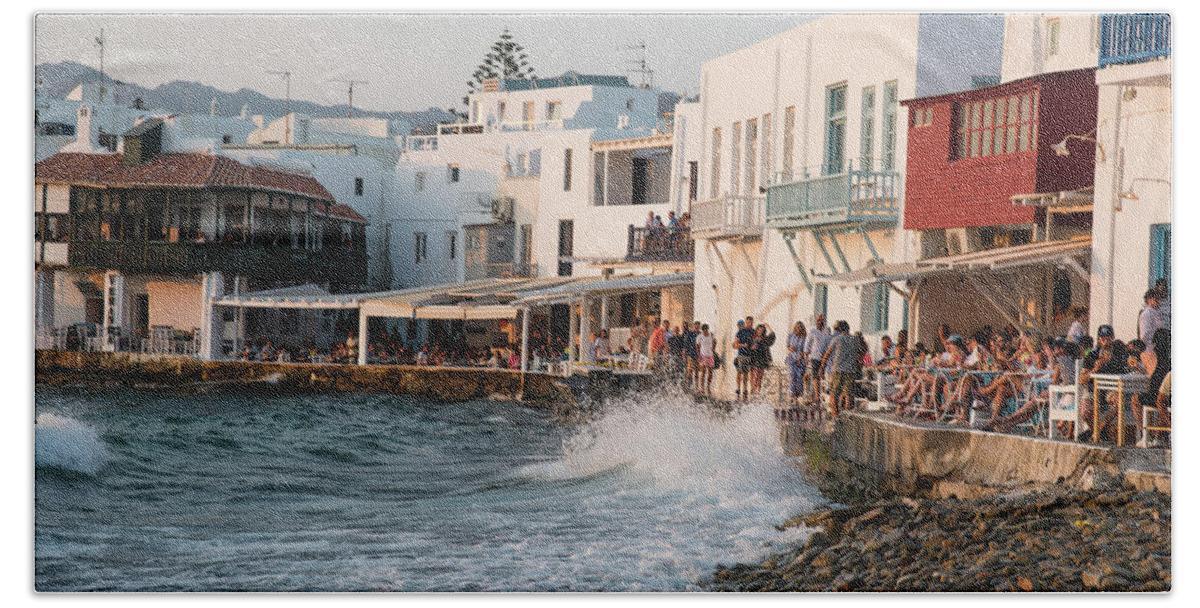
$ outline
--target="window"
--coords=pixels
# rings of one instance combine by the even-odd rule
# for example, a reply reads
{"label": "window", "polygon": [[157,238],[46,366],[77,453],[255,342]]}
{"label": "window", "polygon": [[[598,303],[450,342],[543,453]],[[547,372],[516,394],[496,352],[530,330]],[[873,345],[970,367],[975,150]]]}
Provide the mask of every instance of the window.
{"label": "window", "polygon": [[749,119],[746,123],[745,157],[745,185],[746,195],[751,196],[755,195],[757,190],[757,155],[758,133],[758,123],[757,119]]}
{"label": "window", "polygon": [[535,122],[535,102],[531,101],[528,101],[523,103],[523,121],[525,130],[534,130]]}
{"label": "window", "polygon": [[1060,43],[1061,23],[1059,19],[1050,19],[1047,26],[1048,30],[1047,55],[1049,57],[1058,55],[1060,50]]}
{"label": "window", "polygon": [[501,100],[498,104],[497,113],[498,121],[502,123],[506,120],[506,102]]}
{"label": "window", "polygon": [[455,164],[449,164],[448,167],[448,178],[449,182],[454,183],[459,182],[460,178],[460,169],[459,165]]}
{"label": "window", "polygon": [[357,196],[362,196],[364,191],[364,182],[363,178],[357,177],[354,180],[354,194]]}
{"label": "window", "polygon": [[547,102],[546,111],[546,119],[549,121],[557,121],[562,120],[562,101],[551,101]]}
{"label": "window", "polygon": [[69,234],[68,231],[68,214],[48,213],[49,214],[35,213],[35,240],[47,242],[67,242]]}
{"label": "window", "polygon": [[619,115],[617,122],[617,129],[629,129],[629,115]]}
{"label": "window", "polygon": [[569,148],[564,150],[563,163],[563,191],[570,191],[572,183],[572,173],[573,169],[572,156],[573,150]]}
{"label": "window", "polygon": [[1170,281],[1171,269],[1171,224],[1158,224],[1150,226],[1150,260],[1149,287],[1153,287],[1157,279],[1164,278]]}
{"label": "window", "polygon": [[896,164],[896,137],[898,102],[898,82],[894,80],[884,83],[884,98],[881,142],[882,170],[895,170]]}
{"label": "window", "polygon": [[99,146],[104,148],[114,153],[117,149],[118,141],[118,136],[114,134],[105,133],[102,129],[99,133],[97,142]]}
{"label": "window", "polygon": [[760,173],[759,185],[766,186],[770,181],[773,166],[772,133],[772,115],[769,113],[762,116],[761,156],[762,167]]}
{"label": "window", "polygon": [[447,252],[447,258],[451,260],[456,259],[456,249],[457,231],[446,231],[445,233]]}
{"label": "window", "polygon": [[698,161],[688,161],[689,169],[689,187],[688,198],[689,202],[693,202],[697,200],[698,196],[698,182],[699,178],[698,171]]}
{"label": "window", "polygon": [[522,270],[530,268],[532,260],[533,236],[533,228],[532,224],[523,224],[521,227],[521,262],[524,268]]}
{"label": "window", "polygon": [[226,134],[222,136],[222,143],[227,144],[233,143],[232,142],[232,136],[227,134]]}
{"label": "window", "polygon": [[786,179],[791,180],[794,168],[794,151],[795,111],[795,106],[790,106],[785,109],[783,144],[783,165],[782,169]]}
{"label": "window", "polygon": [[828,288],[827,284],[819,283],[814,285],[814,300],[813,307],[814,317],[817,315],[827,315]]}
{"label": "window", "polygon": [[718,127],[713,130],[711,154],[712,158],[710,178],[710,197],[715,198],[720,194],[720,182],[721,160],[722,138],[721,128]]}
{"label": "window", "polygon": [[626,109],[630,111],[634,110],[634,99],[630,98],[626,100]]}
{"label": "window", "polygon": [[933,108],[914,108],[911,112],[911,126],[916,127],[927,126],[932,124]]}
{"label": "window", "polygon": [[860,162],[863,168],[869,168],[873,166],[874,143],[873,137],[874,133],[875,101],[875,86],[870,86],[862,88],[861,99],[860,146]]}
{"label": "window", "polygon": [[427,257],[427,235],[423,232],[414,232],[414,264],[421,264]]}
{"label": "window", "polygon": [[888,328],[888,320],[889,290],[886,283],[876,282],[863,287],[861,293],[860,326],[864,332],[869,333],[885,332]]}
{"label": "window", "polygon": [[735,122],[732,127],[731,138],[731,149],[730,170],[731,174],[730,187],[730,192],[735,195],[739,193],[741,189],[741,159],[742,131],[740,122]]}
{"label": "window", "polygon": [[1022,94],[960,104],[956,105],[955,158],[982,157],[1020,152],[1036,149],[1038,92],[1033,91]]}
{"label": "window", "polygon": [[560,220],[559,225],[559,238],[558,249],[559,259],[557,271],[558,276],[571,276],[573,272],[573,266],[569,258],[573,256],[573,220]]}
{"label": "window", "polygon": [[425,190],[426,176],[426,172],[416,172],[414,180],[414,188],[415,192],[422,192]]}
{"label": "window", "polygon": [[528,175],[540,175],[540,171],[541,149],[536,149],[529,152],[529,162]]}
{"label": "window", "polygon": [[827,175],[842,173],[844,166],[845,131],[846,127],[846,104],[847,86],[843,84],[827,87],[826,101],[825,153],[822,174]]}

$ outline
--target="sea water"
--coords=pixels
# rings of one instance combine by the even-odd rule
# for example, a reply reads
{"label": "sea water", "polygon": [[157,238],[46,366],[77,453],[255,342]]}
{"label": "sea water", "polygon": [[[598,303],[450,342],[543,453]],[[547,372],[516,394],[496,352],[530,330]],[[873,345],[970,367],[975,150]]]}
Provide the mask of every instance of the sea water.
{"label": "sea water", "polygon": [[823,501],[781,449],[770,406],[750,404],[730,414],[715,414],[680,394],[633,395],[604,405],[585,422],[566,422],[546,412],[502,400],[439,405],[414,398],[379,395],[174,395],[166,393],[40,389],[36,390],[35,584],[40,591],[672,591],[691,589],[717,565],[758,559],[808,535],[806,528],[776,529],[778,523]]}

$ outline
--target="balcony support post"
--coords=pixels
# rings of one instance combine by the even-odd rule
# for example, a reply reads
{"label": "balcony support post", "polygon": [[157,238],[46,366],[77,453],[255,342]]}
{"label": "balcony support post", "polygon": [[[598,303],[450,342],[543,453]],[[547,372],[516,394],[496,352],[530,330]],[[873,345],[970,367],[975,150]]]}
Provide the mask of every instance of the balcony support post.
{"label": "balcony support post", "polygon": [[829,230],[828,235],[843,267],[846,272],[851,272],[851,268],[842,250],[834,232]]}
{"label": "balcony support post", "polygon": [[865,224],[859,224],[857,229],[871,253],[874,260],[878,263],[882,263],[883,261],[873,244],[866,229]]}
{"label": "balcony support post", "polygon": [[807,291],[811,292],[813,289],[813,285],[803,264],[794,247],[795,233],[784,233],[782,236],[792,259],[805,285]]}
{"label": "balcony support post", "polygon": [[818,230],[814,230],[812,233],[813,237],[816,241],[829,267],[832,274],[837,274],[838,270],[833,261],[824,243],[822,236],[822,232]]}

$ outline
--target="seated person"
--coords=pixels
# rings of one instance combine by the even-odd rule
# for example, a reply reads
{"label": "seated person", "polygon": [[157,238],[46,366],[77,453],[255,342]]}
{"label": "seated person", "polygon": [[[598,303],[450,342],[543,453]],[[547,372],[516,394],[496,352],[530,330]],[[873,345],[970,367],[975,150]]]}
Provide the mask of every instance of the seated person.
{"label": "seated person", "polygon": [[[1128,354],[1123,343],[1114,339],[1113,330],[1110,325],[1101,325],[1098,330],[1096,346],[1084,359],[1080,381],[1086,387],[1091,387],[1093,374],[1123,374],[1128,372]],[[1103,391],[1098,398],[1102,408],[1096,434],[1102,433],[1109,423],[1116,418],[1118,411],[1110,402],[1115,400],[1115,394],[1110,391]],[[1096,416],[1093,403],[1098,399],[1083,397],[1079,406],[1085,432],[1089,429]]]}
{"label": "seated person", "polygon": [[[1075,362],[1079,354],[1078,345],[1063,339],[1056,339],[1054,343],[1051,384],[1060,385],[1070,385],[1075,384]],[[1004,417],[999,417],[999,409],[993,408],[993,418],[980,430],[996,430],[1002,432],[1009,432],[1014,426],[1030,419],[1040,408],[1040,401],[1048,398],[1048,387],[1029,397],[1024,405],[1011,415]]]}

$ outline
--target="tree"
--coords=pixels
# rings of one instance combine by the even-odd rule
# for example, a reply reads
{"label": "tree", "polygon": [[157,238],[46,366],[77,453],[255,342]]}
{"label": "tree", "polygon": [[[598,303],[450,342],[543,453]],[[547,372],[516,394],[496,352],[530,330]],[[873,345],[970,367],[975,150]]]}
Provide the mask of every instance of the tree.
{"label": "tree", "polygon": [[[481,91],[483,80],[493,78],[534,78],[534,69],[529,63],[529,59],[522,46],[514,40],[509,30],[506,27],[472,75],[471,80],[467,82],[470,94]],[[469,104],[468,97],[464,96],[463,105]]]}

